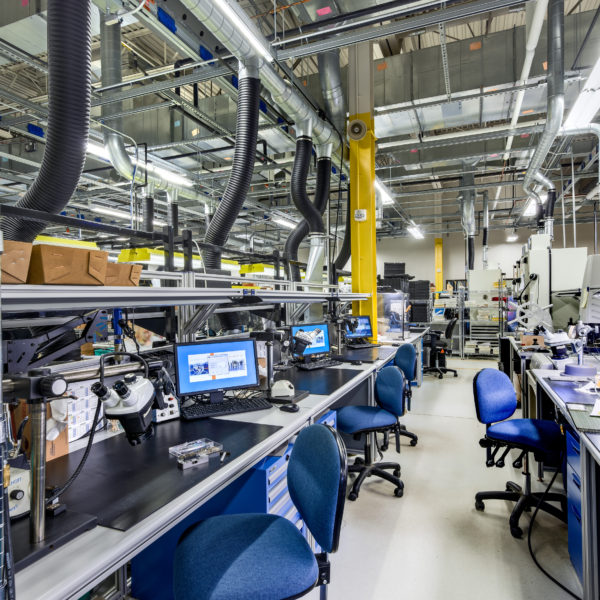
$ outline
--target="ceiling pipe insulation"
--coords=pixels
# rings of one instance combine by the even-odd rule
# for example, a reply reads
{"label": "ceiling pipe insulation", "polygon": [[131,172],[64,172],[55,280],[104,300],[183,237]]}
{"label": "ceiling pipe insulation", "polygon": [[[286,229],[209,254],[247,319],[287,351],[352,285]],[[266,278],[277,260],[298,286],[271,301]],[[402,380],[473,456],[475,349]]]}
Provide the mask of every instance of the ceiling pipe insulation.
{"label": "ceiling pipe insulation", "polygon": [[[48,0],[47,12],[48,64],[48,118],[47,139],[43,158],[38,175],[21,200],[17,203],[18,207],[45,211],[56,215],[67,205],[76,189],[85,163],[89,129],[91,98],[91,4],[89,0]],[[45,223],[3,216],[1,226],[5,239],[30,242],[44,229]]]}

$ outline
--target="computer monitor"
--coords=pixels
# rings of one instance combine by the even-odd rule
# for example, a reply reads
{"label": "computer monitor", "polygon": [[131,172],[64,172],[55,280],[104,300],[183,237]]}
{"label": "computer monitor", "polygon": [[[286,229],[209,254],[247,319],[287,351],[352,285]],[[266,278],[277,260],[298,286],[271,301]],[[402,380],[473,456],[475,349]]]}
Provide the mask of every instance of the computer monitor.
{"label": "computer monitor", "polygon": [[209,341],[181,344],[176,344],[174,348],[176,382],[177,394],[182,397],[191,395],[210,394],[210,402],[218,402],[223,400],[223,392],[227,390],[252,387],[258,387],[259,381],[256,342],[251,339],[239,339],[235,340]]}
{"label": "computer monitor", "polygon": [[307,346],[302,355],[305,356],[330,352],[330,345],[328,325],[327,323],[319,323],[317,324],[296,325],[291,327],[291,334],[292,338],[295,337],[298,332],[310,332],[320,330],[315,339],[311,344]]}
{"label": "computer monitor", "polygon": [[371,338],[373,335],[371,323],[369,316],[350,316],[344,318],[345,323],[346,337],[348,339],[352,339]]}

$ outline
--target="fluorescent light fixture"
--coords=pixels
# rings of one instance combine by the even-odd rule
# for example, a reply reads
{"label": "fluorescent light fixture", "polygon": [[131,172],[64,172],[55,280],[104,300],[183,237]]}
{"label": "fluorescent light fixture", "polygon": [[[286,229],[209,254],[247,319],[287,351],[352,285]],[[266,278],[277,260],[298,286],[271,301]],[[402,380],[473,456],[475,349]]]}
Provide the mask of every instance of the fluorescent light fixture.
{"label": "fluorescent light fixture", "polygon": [[[273,62],[274,59],[269,50],[248,26],[241,15],[233,8],[227,0],[213,0],[213,3],[217,5],[221,11],[225,14],[234,25],[237,30],[246,40],[259,55],[269,62]],[[248,17],[245,18],[249,21]]]}
{"label": "fluorescent light fixture", "polygon": [[[118,218],[129,221],[131,220],[131,216],[127,213],[118,210],[101,207],[90,207],[89,211],[90,210],[95,213],[110,216],[114,218]],[[154,219],[153,223],[158,226],[164,226],[168,224],[166,222],[158,219]],[[134,219],[139,222],[143,221],[141,216]]]}
{"label": "fluorescent light fixture", "polygon": [[507,235],[506,240],[508,242],[514,242],[518,241],[518,235],[514,232],[512,232]]}
{"label": "fluorescent light fixture", "polygon": [[145,165],[138,160],[138,165],[146,167],[149,172],[152,172],[157,175],[163,179],[172,183],[178,185],[185,187],[193,187],[193,182],[188,179],[184,176],[176,173],[151,164]]}
{"label": "fluorescent light fixture", "polygon": [[296,225],[296,224],[289,220],[285,218],[278,216],[271,216],[271,221],[290,229],[294,229]]}
{"label": "fluorescent light fixture", "polygon": [[[153,173],[165,180],[177,185],[185,187],[193,187],[194,184],[184,176],[166,169],[150,164],[145,165],[143,161],[139,160],[137,162],[138,166],[147,168],[148,172]],[[110,155],[104,146],[88,141],[87,148],[87,153],[103,159],[110,162]]]}
{"label": "fluorescent light fixture", "polygon": [[416,239],[424,239],[424,235],[421,231],[418,226],[414,225],[407,228],[408,232]]}
{"label": "fluorescent light fixture", "polygon": [[376,191],[380,194],[383,205],[394,205],[394,200],[391,195],[387,187],[383,184],[376,178],[375,185]]}
{"label": "fluorescent light fixture", "polygon": [[565,129],[584,127],[591,123],[600,108],[600,57],[592,69],[584,86],[572,107],[563,125]]}

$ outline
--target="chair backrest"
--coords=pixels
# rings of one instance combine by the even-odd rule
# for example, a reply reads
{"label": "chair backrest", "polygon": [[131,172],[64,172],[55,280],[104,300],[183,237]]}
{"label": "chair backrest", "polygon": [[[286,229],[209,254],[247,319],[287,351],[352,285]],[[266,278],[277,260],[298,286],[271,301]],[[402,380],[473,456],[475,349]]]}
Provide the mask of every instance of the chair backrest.
{"label": "chair backrest", "polygon": [[402,416],[405,411],[405,378],[401,369],[395,366],[391,366],[381,370],[378,374],[375,383],[375,397],[378,404],[384,409],[396,416]]}
{"label": "chair backrest", "polygon": [[416,349],[413,344],[403,344],[398,349],[395,355],[394,364],[401,369],[405,377],[410,381],[416,380],[417,374],[417,358]]}
{"label": "chair backrest", "polygon": [[449,340],[451,339],[458,319],[456,316],[449,321],[444,334],[446,339]]}
{"label": "chair backrest", "polygon": [[473,389],[477,418],[481,423],[488,424],[505,420],[514,414],[517,406],[516,392],[510,379],[504,372],[491,368],[487,368],[478,372],[473,381]]}
{"label": "chair backrest", "polygon": [[335,552],[338,548],[346,491],[347,473],[348,469],[346,448],[339,434],[331,427],[321,424],[314,424],[302,430],[295,441],[288,465],[287,477],[288,487],[291,499],[317,542],[325,552]]}

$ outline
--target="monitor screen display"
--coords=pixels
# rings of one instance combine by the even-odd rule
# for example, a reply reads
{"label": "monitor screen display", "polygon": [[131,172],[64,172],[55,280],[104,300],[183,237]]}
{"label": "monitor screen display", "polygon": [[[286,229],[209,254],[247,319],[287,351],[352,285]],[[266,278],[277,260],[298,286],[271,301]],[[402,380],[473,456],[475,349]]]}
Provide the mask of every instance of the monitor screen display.
{"label": "monitor screen display", "polygon": [[303,354],[305,356],[315,354],[326,353],[330,351],[330,346],[328,326],[327,323],[321,323],[317,324],[311,324],[291,327],[291,334],[293,338],[299,332],[304,332],[308,333],[319,329],[319,331],[311,345],[307,346]]}
{"label": "monitor screen display", "polygon": [[246,387],[256,387],[258,383],[258,367],[255,341],[250,339],[220,341],[201,342],[188,344],[179,344],[175,346],[175,362],[177,393],[182,396]]}
{"label": "monitor screen display", "polygon": [[370,318],[369,316],[357,316],[355,317],[346,317],[345,320],[346,338],[350,339],[363,338],[369,338],[373,336]]}

